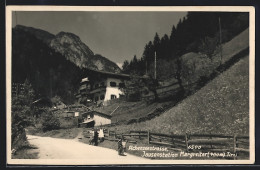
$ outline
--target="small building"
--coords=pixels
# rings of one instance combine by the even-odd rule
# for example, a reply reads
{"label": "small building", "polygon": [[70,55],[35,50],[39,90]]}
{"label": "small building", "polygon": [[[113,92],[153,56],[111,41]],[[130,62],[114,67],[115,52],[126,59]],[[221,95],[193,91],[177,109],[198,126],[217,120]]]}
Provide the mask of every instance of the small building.
{"label": "small building", "polygon": [[83,121],[81,124],[85,125],[87,127],[101,126],[104,125],[111,124],[111,118],[112,116],[99,112],[95,111],[88,111],[90,112],[86,112],[81,114]]}
{"label": "small building", "polygon": [[75,116],[75,112],[73,111],[66,111],[62,113],[62,117],[66,118],[70,117],[74,117]]}
{"label": "small building", "polygon": [[15,96],[16,96],[24,92],[24,84],[18,83],[12,83],[12,95]]}

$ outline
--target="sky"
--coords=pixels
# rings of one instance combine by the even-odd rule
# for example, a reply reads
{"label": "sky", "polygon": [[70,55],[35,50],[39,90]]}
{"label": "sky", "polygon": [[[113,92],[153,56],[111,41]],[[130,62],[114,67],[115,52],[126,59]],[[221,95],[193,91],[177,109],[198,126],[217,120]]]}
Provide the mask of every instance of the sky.
{"label": "sky", "polygon": [[170,35],[173,24],[176,26],[180,18],[186,17],[187,12],[133,12],[126,12],[122,11],[118,12],[105,12],[101,11],[97,12],[59,11],[18,11],[13,17],[12,23],[14,28],[16,24],[33,27],[47,31],[55,35],[61,31],[74,33],[80,37],[81,41],[85,43],[95,54],[100,54],[103,56],[120,65],[126,60],[131,60],[135,54],[139,59],[141,57],[146,43],[153,40],[156,32],[157,32],[161,38],[164,34]]}

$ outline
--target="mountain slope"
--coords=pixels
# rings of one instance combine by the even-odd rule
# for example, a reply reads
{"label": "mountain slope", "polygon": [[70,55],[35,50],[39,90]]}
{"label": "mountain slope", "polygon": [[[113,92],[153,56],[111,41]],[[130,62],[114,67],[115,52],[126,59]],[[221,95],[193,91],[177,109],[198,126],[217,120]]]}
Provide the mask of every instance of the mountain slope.
{"label": "mountain slope", "polygon": [[193,95],[179,103],[179,104],[160,116],[148,121],[125,126],[120,126],[116,128],[125,131],[137,129],[150,130],[154,132],[166,133],[168,134],[172,132],[176,134],[183,134],[187,132],[192,133],[214,133],[231,134],[235,133],[242,134],[249,134],[249,66],[249,57],[247,56],[234,65],[228,70],[224,72]]}
{"label": "mountain slope", "polygon": [[37,39],[42,41],[57,52],[61,53],[65,58],[81,68],[86,68],[96,70],[112,72],[121,72],[121,70],[115,63],[104,57],[100,55],[94,55],[94,54],[88,46],[82,42],[78,36],[74,34],[65,32],[61,32],[56,35],[54,35],[46,31],[20,25],[18,25],[13,29],[24,31],[36,37]]}
{"label": "mountain slope", "polygon": [[[130,125],[120,125],[115,127],[123,132],[133,130],[149,130],[161,133],[178,133],[182,134],[186,132],[197,133],[219,133],[230,134],[235,133],[244,134],[248,134],[249,122],[249,82],[249,64],[248,49],[249,45],[248,34],[249,29],[246,29],[227,43],[223,44],[223,66],[226,70],[216,77],[213,76],[207,84],[191,95],[166,112],[155,118],[154,119],[139,123],[134,123]],[[183,61],[189,66],[196,66],[191,75],[193,79],[188,79],[195,82],[202,76],[210,75],[219,65],[219,58],[218,56],[212,61],[203,57],[196,53],[188,53],[182,56]],[[121,118],[134,119],[138,118],[137,115],[146,117],[148,113],[142,113],[141,111],[148,107],[144,105],[144,107],[129,113],[131,110],[124,106],[124,110],[121,109],[117,116],[117,110],[113,115],[113,119],[125,120]],[[115,103],[114,108],[118,105]]]}
{"label": "mountain slope", "polygon": [[55,51],[59,52],[66,57],[66,59],[71,61],[80,67],[86,67],[86,65],[90,56],[93,56],[93,52],[89,49],[90,48],[83,43],[82,43],[79,37],[71,33],[60,32],[52,39],[49,45],[50,45],[51,49],[52,47]]}
{"label": "mountain slope", "polygon": [[24,83],[25,79],[29,79],[30,83],[32,83],[34,89],[36,93],[37,97],[43,96],[47,96],[52,97],[56,95],[60,96],[65,103],[70,103],[74,101],[74,94],[78,88],[80,81],[84,74],[82,70],[70,61],[66,60],[64,56],[50,48],[47,44],[37,38],[29,32],[24,31],[20,29],[13,29],[12,38],[12,82],[20,83]]}
{"label": "mountain slope", "polygon": [[43,41],[44,43],[49,44],[51,40],[55,37],[54,35],[46,31],[38,29],[32,27],[28,27],[20,25],[18,25],[14,28],[17,30],[22,30],[33,35],[38,39]]}

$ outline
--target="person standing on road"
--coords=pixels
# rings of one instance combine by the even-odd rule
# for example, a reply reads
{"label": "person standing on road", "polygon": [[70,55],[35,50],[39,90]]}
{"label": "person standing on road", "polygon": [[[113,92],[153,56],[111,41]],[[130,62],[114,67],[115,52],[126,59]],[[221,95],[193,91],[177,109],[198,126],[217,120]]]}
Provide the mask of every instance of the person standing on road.
{"label": "person standing on road", "polygon": [[123,137],[122,142],[123,153],[126,153],[126,148],[127,140],[123,140],[125,139]]}
{"label": "person standing on road", "polygon": [[94,129],[91,129],[90,132],[90,136],[89,143],[91,146],[94,142]]}
{"label": "person standing on road", "polygon": [[99,132],[99,138],[100,142],[103,142],[104,140],[104,132],[102,128],[101,128]]}
{"label": "person standing on road", "polygon": [[95,128],[94,137],[94,145],[97,146],[98,146],[98,133],[96,129]]}

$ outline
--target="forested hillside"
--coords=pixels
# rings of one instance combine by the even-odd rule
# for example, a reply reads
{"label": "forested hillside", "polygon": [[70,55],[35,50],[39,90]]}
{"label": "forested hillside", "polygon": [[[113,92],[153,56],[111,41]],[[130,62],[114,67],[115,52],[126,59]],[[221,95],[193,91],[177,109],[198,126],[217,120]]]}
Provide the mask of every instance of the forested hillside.
{"label": "forested hillside", "polygon": [[[131,61],[125,61],[123,65],[123,72],[128,73],[142,75],[146,74],[146,67],[149,75],[153,77],[154,73],[154,57],[156,51],[157,63],[157,78],[160,80],[164,80],[176,76],[176,71],[169,71],[173,69],[177,69],[176,63],[178,58],[187,53],[191,52],[204,54],[206,56],[211,60],[219,52],[220,44],[227,42],[247,28],[249,25],[249,14],[247,13],[231,12],[233,13],[225,12],[188,12],[187,16],[182,19],[180,19],[177,25],[173,25],[172,30],[170,35],[161,35],[155,34],[154,40],[149,41],[144,48],[143,56],[134,56]],[[220,40],[220,29],[221,31],[221,43]]]}
{"label": "forested hillside", "polygon": [[32,85],[35,91],[37,97],[44,96],[52,97],[56,95],[61,96],[64,101],[65,102],[69,103],[74,101],[74,93],[78,89],[78,85],[80,81],[83,76],[83,71],[78,67],[63,56],[60,53],[56,52],[43,42],[31,34],[27,32],[17,29],[13,29],[12,50],[12,82],[20,83],[24,83],[27,78]]}

